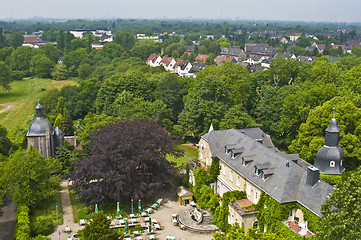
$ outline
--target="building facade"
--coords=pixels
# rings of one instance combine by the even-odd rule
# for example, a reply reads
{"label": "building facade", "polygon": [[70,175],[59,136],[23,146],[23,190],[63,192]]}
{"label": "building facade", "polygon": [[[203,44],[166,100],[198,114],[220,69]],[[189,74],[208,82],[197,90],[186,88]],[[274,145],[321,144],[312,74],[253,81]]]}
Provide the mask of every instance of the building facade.
{"label": "building facade", "polygon": [[[202,136],[199,142],[199,163],[206,168],[212,164],[212,159],[218,159],[220,166],[220,173],[217,178],[216,182],[213,186],[215,192],[222,196],[225,192],[237,190],[246,192],[248,201],[253,204],[257,204],[263,191],[268,195],[281,204],[294,202],[298,203],[316,215],[322,218],[321,206],[329,195],[333,193],[333,186],[319,179],[319,169],[304,161],[296,154],[286,154],[275,148],[269,136],[258,128],[243,129],[213,130]],[[256,214],[250,214],[240,211],[241,204],[235,202],[230,205],[229,222],[231,223],[237,220],[241,220],[244,224],[251,225],[256,221]],[[294,222],[297,218],[297,223],[300,230],[299,234],[303,236],[309,233],[307,225],[303,218],[303,212],[299,209],[293,209],[289,214],[288,219],[284,219],[285,223]]]}

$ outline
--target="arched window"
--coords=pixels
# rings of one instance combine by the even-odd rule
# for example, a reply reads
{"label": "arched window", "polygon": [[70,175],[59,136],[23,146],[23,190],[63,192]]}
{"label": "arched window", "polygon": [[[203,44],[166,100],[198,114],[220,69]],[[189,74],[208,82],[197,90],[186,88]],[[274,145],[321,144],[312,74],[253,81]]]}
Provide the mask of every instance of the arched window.
{"label": "arched window", "polygon": [[252,226],[256,228],[260,225],[259,224],[258,221],[255,221]]}

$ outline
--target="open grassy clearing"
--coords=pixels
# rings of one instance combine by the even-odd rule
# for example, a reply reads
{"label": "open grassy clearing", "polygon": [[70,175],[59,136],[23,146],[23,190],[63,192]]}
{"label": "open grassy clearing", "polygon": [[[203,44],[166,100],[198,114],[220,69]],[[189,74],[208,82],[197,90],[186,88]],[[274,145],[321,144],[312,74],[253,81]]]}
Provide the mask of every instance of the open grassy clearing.
{"label": "open grassy clearing", "polygon": [[69,80],[62,81],[58,81],[47,79],[32,78],[20,81],[15,81],[11,83],[11,91],[0,91],[0,103],[2,105],[0,110],[5,108],[9,105],[14,105],[5,112],[0,113],[0,124],[7,128],[8,130],[13,129],[18,126],[22,128],[26,128],[30,123],[33,114],[35,113],[34,110],[37,100],[45,91],[55,88],[59,89],[66,85],[76,85],[77,83],[73,81]]}
{"label": "open grassy clearing", "polygon": [[178,165],[176,166],[181,166],[182,164],[186,164],[190,159],[193,160],[199,159],[198,158],[198,151],[197,147],[192,144],[183,144],[179,146],[178,147],[178,148],[183,150],[184,151],[184,155],[181,157],[177,157],[173,155],[167,155],[167,159],[172,162],[174,162]]}

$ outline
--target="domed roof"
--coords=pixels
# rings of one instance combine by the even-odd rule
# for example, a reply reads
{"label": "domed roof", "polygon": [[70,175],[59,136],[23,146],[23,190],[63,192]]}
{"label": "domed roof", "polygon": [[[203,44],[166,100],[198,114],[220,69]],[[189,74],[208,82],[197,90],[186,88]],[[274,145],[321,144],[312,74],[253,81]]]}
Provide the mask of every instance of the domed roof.
{"label": "domed roof", "polygon": [[344,170],[344,168],[342,162],[344,155],[342,148],[338,146],[334,147],[330,147],[325,145],[319,149],[316,155],[316,161],[314,165],[315,167],[319,168],[321,174],[341,174]]}
{"label": "domed roof", "polygon": [[50,135],[52,135],[54,134],[54,130],[52,125],[48,119],[44,118],[42,114],[43,108],[39,103],[38,104],[35,108],[37,112],[37,116],[33,121],[31,124],[27,134],[27,136],[38,136],[45,135],[47,131],[47,127],[48,127]]}

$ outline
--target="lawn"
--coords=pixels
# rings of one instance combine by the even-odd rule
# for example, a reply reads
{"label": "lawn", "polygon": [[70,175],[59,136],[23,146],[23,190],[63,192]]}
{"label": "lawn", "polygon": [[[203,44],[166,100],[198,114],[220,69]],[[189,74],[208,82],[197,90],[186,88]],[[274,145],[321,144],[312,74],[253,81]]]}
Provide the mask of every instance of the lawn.
{"label": "lawn", "polygon": [[[40,205],[36,207],[31,209],[30,218],[30,222],[36,223],[35,222],[36,218],[39,216],[51,216],[56,226],[57,225],[56,223],[57,219],[56,210],[58,210],[58,225],[60,225],[63,223],[62,214],[62,206],[60,196],[60,192],[56,191],[49,199],[42,201]],[[58,204],[58,208],[56,207]]]}
{"label": "lawn", "polygon": [[63,81],[58,81],[47,79],[32,78],[20,81],[15,81],[11,83],[11,91],[0,90],[0,102],[1,106],[0,110],[5,108],[5,106],[11,105],[10,109],[0,114],[0,124],[5,127],[9,130],[13,129],[18,126],[22,128],[27,128],[30,123],[30,121],[35,112],[34,109],[38,98],[47,90],[55,88],[59,89],[66,85],[76,85],[77,83],[73,81],[69,80]]}
{"label": "lawn", "polygon": [[183,144],[179,146],[178,147],[178,148],[184,151],[184,155],[181,157],[177,157],[173,155],[167,155],[167,159],[172,162],[174,162],[178,165],[176,166],[180,166],[187,163],[190,159],[193,160],[199,159],[198,158],[198,151],[197,147],[192,144]]}

